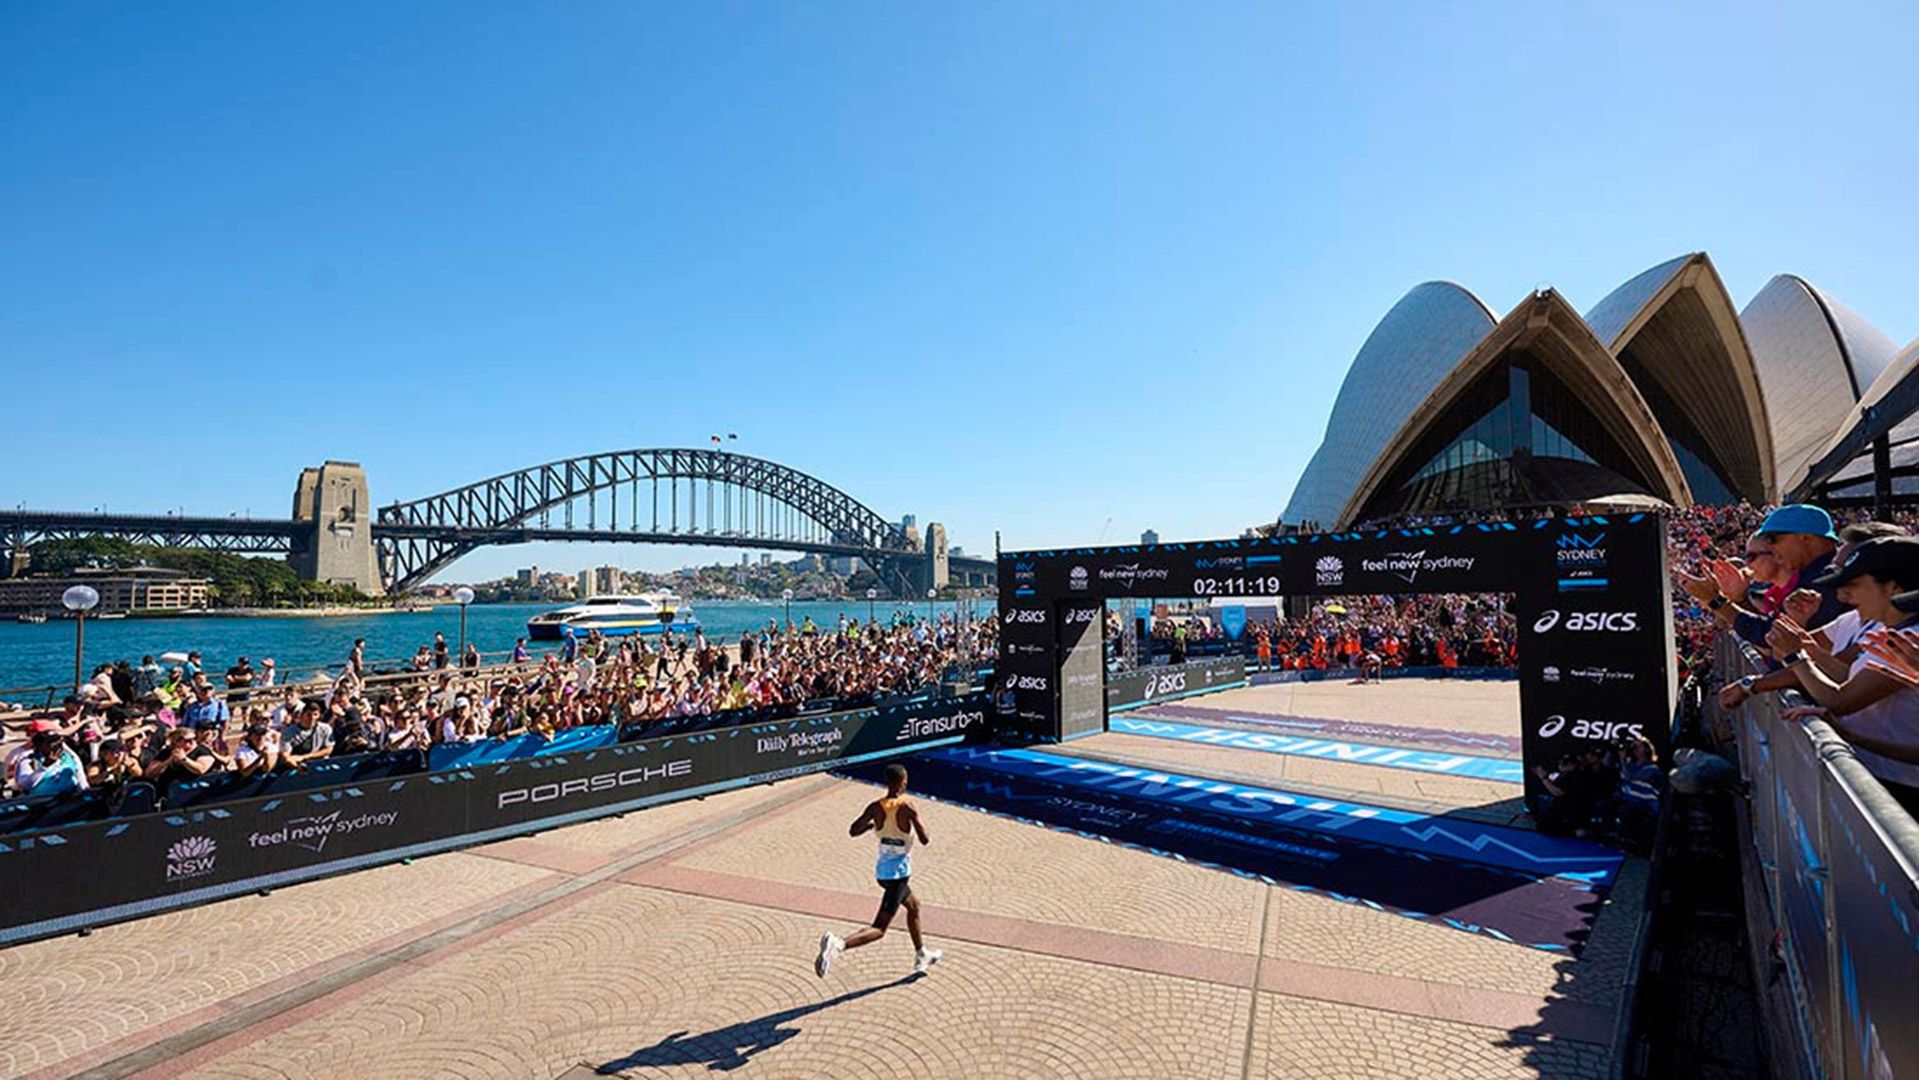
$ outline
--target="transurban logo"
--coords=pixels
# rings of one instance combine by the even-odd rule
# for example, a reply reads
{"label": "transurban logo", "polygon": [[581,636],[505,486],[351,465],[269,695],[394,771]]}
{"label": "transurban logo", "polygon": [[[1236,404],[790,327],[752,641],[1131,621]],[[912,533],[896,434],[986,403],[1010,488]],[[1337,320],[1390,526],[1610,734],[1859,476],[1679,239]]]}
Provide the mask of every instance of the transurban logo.
{"label": "transurban logo", "polygon": [[1579,719],[1569,721],[1564,715],[1556,714],[1549,717],[1537,731],[1540,738],[1551,738],[1559,735],[1563,732],[1571,738],[1595,741],[1610,741],[1623,736],[1642,737],[1642,725],[1637,723],[1603,721]]}
{"label": "transurban logo", "polygon": [[1088,570],[1083,566],[1073,566],[1069,572],[1069,587],[1076,591],[1084,591],[1088,586]]}
{"label": "transurban logo", "polygon": [[1136,563],[1102,568],[1099,572],[1100,580],[1121,583],[1129,591],[1141,582],[1161,581],[1168,579],[1169,573],[1165,568],[1143,567]]}
{"label": "transurban logo", "polygon": [[214,870],[217,853],[217,844],[211,837],[203,836],[184,837],[167,848],[165,878],[169,882],[189,879],[209,874]]}
{"label": "transurban logo", "polygon": [[1361,568],[1368,572],[1380,572],[1389,573],[1412,585],[1420,573],[1447,570],[1471,570],[1476,558],[1468,556],[1438,556],[1428,557],[1425,550],[1412,552],[1394,552],[1378,559],[1361,559]]}
{"label": "transurban logo", "polygon": [[1344,565],[1342,559],[1333,555],[1325,555],[1316,560],[1314,565],[1316,584],[1322,586],[1334,586],[1343,584]]}
{"label": "transurban logo", "polygon": [[906,741],[930,736],[943,735],[961,731],[976,723],[984,723],[984,712],[960,712],[950,716],[916,717],[909,718],[896,737],[896,741]]}
{"label": "transurban logo", "polygon": [[[1636,632],[1639,628],[1637,612],[1574,612],[1566,613],[1563,618],[1563,629],[1570,632],[1616,632],[1623,633]],[[1555,609],[1548,609],[1536,620],[1532,627],[1534,634],[1544,634],[1562,626],[1562,613]]]}
{"label": "transurban logo", "polygon": [[773,753],[782,754],[792,751],[797,757],[810,757],[834,748],[843,740],[844,732],[837,730],[804,732],[757,738],[756,751],[761,754]]}
{"label": "transurban logo", "polygon": [[337,810],[329,814],[291,820],[279,829],[268,832],[255,832],[249,835],[248,844],[254,848],[272,847],[287,844],[317,853],[321,852],[329,839],[336,835],[343,836],[368,829],[389,827],[397,821],[398,812],[365,813],[352,817],[343,817],[343,812]]}
{"label": "transurban logo", "polygon": [[504,809],[510,805],[542,803],[689,776],[694,769],[691,759],[680,759],[655,766],[637,766],[631,769],[499,792],[495,809]]}

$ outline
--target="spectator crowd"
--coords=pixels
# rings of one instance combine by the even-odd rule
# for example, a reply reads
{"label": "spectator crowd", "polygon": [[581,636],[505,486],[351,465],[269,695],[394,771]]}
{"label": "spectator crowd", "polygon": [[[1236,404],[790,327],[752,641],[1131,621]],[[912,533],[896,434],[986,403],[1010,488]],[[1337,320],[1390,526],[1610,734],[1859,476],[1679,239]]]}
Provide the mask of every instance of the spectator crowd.
{"label": "spectator crowd", "polygon": [[455,667],[442,637],[392,675],[370,672],[361,641],[355,640],[337,674],[314,682],[279,686],[271,659],[256,668],[243,656],[227,671],[217,690],[198,653],[164,671],[152,658],[103,666],[53,713],[26,722],[23,740],[5,747],[5,796],[52,796],[102,789],[115,794],[136,781],[152,784],[161,800],[172,785],[214,774],[260,775],[300,769],[319,759],[380,751],[420,750],[528,735],[545,738],[582,726],[615,724],[642,738],[649,723],[742,710],[819,706],[855,708],[881,698],[918,693],[967,663],[990,663],[998,645],[989,625],[898,619],[889,625],[840,617],[837,627],[769,624],[729,642],[669,631],[658,639],[567,637],[558,652],[535,659],[520,639],[505,665],[483,669],[473,646]]}

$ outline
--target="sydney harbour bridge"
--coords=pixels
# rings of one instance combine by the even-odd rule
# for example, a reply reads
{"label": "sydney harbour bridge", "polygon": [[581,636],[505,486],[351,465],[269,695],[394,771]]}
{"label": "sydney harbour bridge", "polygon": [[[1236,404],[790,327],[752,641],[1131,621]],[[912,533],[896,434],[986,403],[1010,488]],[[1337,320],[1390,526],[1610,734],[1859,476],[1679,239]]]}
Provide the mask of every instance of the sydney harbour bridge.
{"label": "sydney harbour bridge", "polygon": [[112,536],[144,544],[256,554],[283,554],[303,577],[381,593],[405,593],[479,547],[546,541],[643,543],[790,551],[861,559],[893,595],[921,595],[927,588],[991,585],[995,566],[990,560],[949,556],[943,526],[930,524],[922,538],[823,480],[775,462],[714,449],[640,449],[601,453],[541,464],[417,499],[372,508],[365,473],[358,464],[332,461],[303,471],[295,489],[293,516],[283,519],[0,510],[0,537],[15,554],[41,540]]}

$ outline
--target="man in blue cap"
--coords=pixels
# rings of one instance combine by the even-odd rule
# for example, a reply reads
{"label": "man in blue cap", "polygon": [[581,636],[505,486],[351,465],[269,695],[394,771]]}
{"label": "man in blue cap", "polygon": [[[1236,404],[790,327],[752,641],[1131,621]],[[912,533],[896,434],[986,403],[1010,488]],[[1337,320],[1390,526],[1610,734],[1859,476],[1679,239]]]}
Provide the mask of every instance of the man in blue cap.
{"label": "man in blue cap", "polygon": [[1829,569],[1839,544],[1829,513],[1810,504],[1791,504],[1771,510],[1747,546],[1750,580],[1727,560],[1714,560],[1709,580],[1681,575],[1682,586],[1711,612],[1717,622],[1732,628],[1743,638],[1763,651],[1768,630],[1785,597],[1801,586],[1817,590],[1821,603],[1806,625],[1822,626],[1848,609],[1838,600],[1836,587],[1815,582]]}

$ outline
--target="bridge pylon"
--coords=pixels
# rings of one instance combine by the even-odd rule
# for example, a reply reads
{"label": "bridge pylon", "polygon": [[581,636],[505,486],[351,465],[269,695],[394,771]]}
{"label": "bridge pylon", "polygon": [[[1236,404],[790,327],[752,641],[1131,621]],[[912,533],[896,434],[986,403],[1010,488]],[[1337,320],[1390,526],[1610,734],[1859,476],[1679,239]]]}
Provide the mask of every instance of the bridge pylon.
{"label": "bridge pylon", "polygon": [[297,483],[293,503],[293,520],[309,526],[294,536],[288,558],[293,568],[303,579],[353,587],[372,597],[385,592],[373,541],[373,512],[365,473],[360,464],[328,460],[321,467],[304,469]]}

